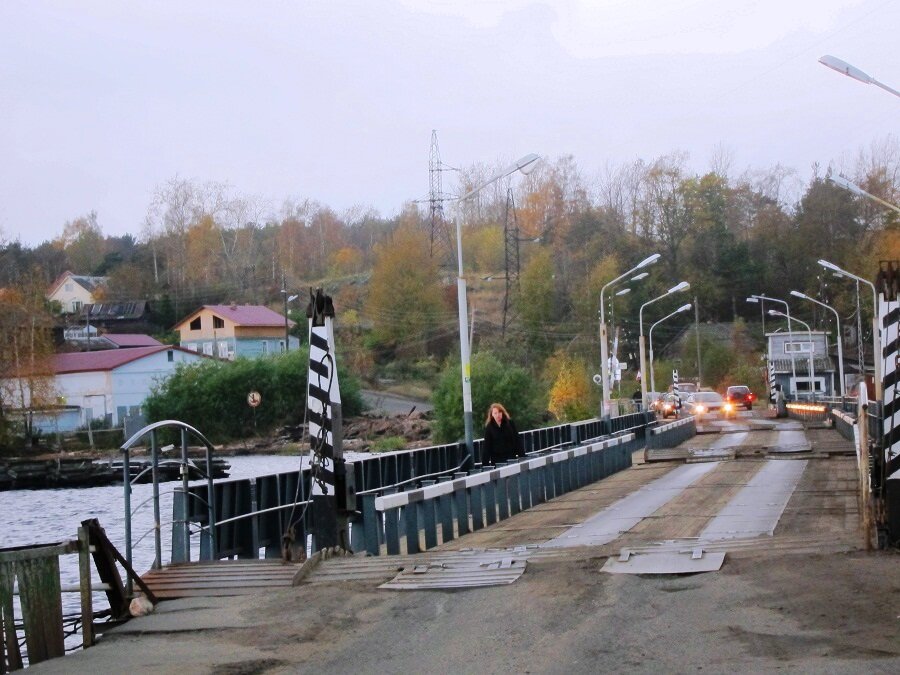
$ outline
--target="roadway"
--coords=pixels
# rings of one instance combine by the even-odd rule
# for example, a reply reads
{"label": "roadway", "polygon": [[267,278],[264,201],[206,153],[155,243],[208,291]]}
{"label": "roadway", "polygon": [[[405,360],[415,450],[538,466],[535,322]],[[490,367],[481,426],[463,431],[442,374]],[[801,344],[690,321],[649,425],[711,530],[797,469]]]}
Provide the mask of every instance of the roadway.
{"label": "roadway", "polygon": [[[245,673],[391,673],[396,672],[461,673],[750,672],[896,673],[900,669],[900,556],[895,552],[866,552],[858,524],[856,459],[850,445],[829,429],[805,429],[796,423],[743,416],[732,422],[707,421],[706,432],[689,440],[668,458],[639,451],[631,468],[416,557],[336,558],[322,562],[301,586],[237,598],[192,598],[163,603],[154,615],[129,622],[89,651],[35,667],[38,672],[107,671]],[[527,558],[525,573],[506,585],[454,590],[391,591],[378,587],[404,567],[444,568],[477,554]],[[610,574],[601,570],[627,548],[637,558],[650,551],[674,553],[699,546],[708,554],[725,554],[718,571],[694,574]]]}

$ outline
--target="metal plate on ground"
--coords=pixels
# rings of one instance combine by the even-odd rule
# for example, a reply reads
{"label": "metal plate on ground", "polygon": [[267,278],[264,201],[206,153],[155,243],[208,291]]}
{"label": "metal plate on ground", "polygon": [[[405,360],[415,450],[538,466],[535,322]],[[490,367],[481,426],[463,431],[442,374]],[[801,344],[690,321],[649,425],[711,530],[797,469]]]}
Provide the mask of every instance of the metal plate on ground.
{"label": "metal plate on ground", "polygon": [[525,572],[527,556],[511,554],[509,551],[489,553],[409,566],[404,568],[391,580],[380,585],[379,588],[394,590],[446,590],[512,584]]}
{"label": "metal plate on ground", "polygon": [[683,574],[718,571],[724,562],[725,553],[703,551],[701,555],[691,549],[683,552],[669,552],[635,553],[627,556],[623,555],[608,558],[601,571],[613,574]]}

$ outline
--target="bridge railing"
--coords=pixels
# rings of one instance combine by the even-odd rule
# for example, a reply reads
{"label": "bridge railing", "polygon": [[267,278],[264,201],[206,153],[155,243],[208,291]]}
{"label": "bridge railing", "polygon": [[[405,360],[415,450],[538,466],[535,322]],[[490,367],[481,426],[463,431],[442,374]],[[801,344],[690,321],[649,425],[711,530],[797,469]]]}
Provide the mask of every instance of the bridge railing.
{"label": "bridge railing", "polygon": [[373,494],[362,496],[364,547],[372,555],[386,554],[418,553],[505,519],[524,510],[603,478],[630,466],[632,462],[632,452],[644,444],[633,432],[619,437],[493,468],[436,482],[429,481],[417,490],[379,496]]}
{"label": "bridge railing", "polygon": [[[285,547],[316,551],[316,542],[308,543],[314,529],[312,509],[307,508],[311,489],[311,477],[308,468],[300,471],[263,476],[252,479],[220,480],[211,485],[198,485],[187,488],[189,498],[175,501],[173,521],[200,524],[199,560],[207,560],[228,557],[257,558],[262,550],[265,557],[280,557]],[[481,471],[481,466],[469,458],[463,442],[379,454],[347,464],[348,473],[352,474],[358,509],[351,517],[351,547],[356,551],[368,545],[364,539],[365,497],[418,488],[428,481],[445,481],[463,476],[469,471]],[[651,414],[638,413],[605,420],[590,420],[521,432],[524,447],[529,455],[570,447],[600,433],[599,439],[630,430],[639,444],[644,442],[644,427],[652,418]],[[173,531],[173,560],[190,561],[189,543],[183,543],[183,533]],[[475,440],[475,458],[480,457],[483,440]]]}
{"label": "bridge railing", "polygon": [[646,446],[649,449],[672,448],[677,446],[681,443],[696,435],[696,421],[695,417],[691,415],[674,421],[650,428],[647,433]]}

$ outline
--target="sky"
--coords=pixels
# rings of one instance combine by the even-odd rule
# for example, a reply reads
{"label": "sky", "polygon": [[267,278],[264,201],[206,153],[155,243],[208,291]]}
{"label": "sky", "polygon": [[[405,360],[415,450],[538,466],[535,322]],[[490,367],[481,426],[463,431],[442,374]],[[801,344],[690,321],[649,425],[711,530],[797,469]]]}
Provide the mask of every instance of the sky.
{"label": "sky", "polygon": [[508,162],[532,151],[550,159],[571,154],[590,185],[610,167],[685,151],[694,170],[705,171],[724,150],[734,173],[782,164],[808,178],[814,164],[851,169],[859,151],[900,131],[900,100],[877,87],[864,85],[818,64],[818,57],[831,53],[900,90],[900,61],[895,32],[900,23],[900,0],[296,0],[91,1],[3,0],[0,4],[0,238],[32,246],[61,235],[65,223],[95,210],[105,235],[139,234],[155,189],[174,178],[228,183],[237,194],[257,197],[276,214],[285,199],[313,199],[338,211],[369,206],[387,217],[397,214],[407,201],[428,197],[430,132],[437,130],[442,160],[453,167]]}

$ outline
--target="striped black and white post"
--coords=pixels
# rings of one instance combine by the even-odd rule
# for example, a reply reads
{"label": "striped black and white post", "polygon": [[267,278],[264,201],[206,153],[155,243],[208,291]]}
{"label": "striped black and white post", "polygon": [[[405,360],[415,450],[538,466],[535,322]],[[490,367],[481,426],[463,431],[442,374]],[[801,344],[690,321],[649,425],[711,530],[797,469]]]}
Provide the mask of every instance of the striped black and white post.
{"label": "striped black and white post", "polygon": [[881,358],[882,394],[881,445],[883,468],[884,488],[888,535],[891,542],[900,542],[900,362],[900,302],[897,297],[900,284],[900,265],[893,263],[883,263],[877,279],[878,293],[878,322],[881,332],[881,354],[875,356]]}
{"label": "striped black and white post", "polygon": [[338,379],[333,328],[334,310],[332,299],[318,289],[311,296],[307,311],[309,330],[309,363],[307,387],[307,413],[311,450],[311,461],[313,516],[313,530],[316,550],[338,546],[348,548],[346,536],[346,519],[339,518],[339,511],[346,510],[346,504],[340,503],[346,498],[346,478],[342,447],[342,429],[341,400]]}
{"label": "striped black and white post", "polygon": [[774,361],[770,360],[768,362],[768,376],[769,398],[770,402],[774,403],[775,399],[775,387],[776,383],[775,370],[775,366]]}
{"label": "striped black and white post", "polygon": [[672,374],[673,389],[673,393],[676,397],[680,398],[679,382],[679,374],[677,369],[673,369]]}

